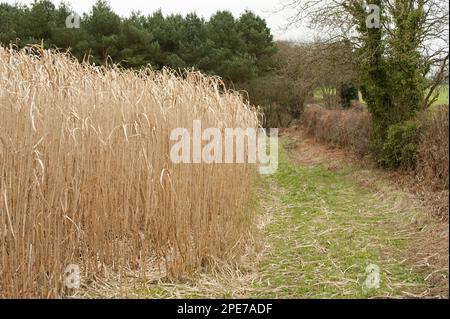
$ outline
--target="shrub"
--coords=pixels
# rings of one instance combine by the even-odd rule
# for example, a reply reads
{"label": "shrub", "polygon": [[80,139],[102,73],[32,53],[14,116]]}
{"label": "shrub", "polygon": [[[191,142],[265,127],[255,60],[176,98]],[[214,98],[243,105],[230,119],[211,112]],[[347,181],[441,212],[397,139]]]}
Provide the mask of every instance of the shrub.
{"label": "shrub", "polygon": [[449,189],[449,109],[448,105],[439,106],[436,111],[427,112],[421,116],[421,141],[419,146],[417,156],[417,167],[416,172],[428,183],[439,189]]}
{"label": "shrub", "polygon": [[359,157],[363,157],[369,154],[369,134],[371,125],[370,116],[366,109],[361,110],[349,109],[327,109],[317,106],[311,106],[306,108],[301,118],[301,122],[309,135],[314,136],[317,141],[337,147],[348,148],[355,152]]}
{"label": "shrub", "polygon": [[381,165],[387,168],[394,168],[411,169],[415,168],[416,160],[416,155],[419,144],[420,137],[417,122],[414,120],[410,120],[390,126],[388,131],[387,138],[383,146],[382,154],[379,161]]}

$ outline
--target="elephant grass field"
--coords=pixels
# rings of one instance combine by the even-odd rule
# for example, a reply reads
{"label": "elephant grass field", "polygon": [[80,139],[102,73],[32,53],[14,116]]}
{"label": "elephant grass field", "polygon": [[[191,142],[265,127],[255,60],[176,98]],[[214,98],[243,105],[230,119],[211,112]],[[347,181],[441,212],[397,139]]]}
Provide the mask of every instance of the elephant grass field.
{"label": "elephant grass field", "polygon": [[234,263],[245,250],[245,243],[254,230],[254,185],[257,172],[254,164],[224,165],[175,165],[169,159],[170,133],[173,128],[192,126],[193,120],[200,119],[204,126],[258,128],[258,112],[241,98],[238,93],[225,89],[219,78],[205,76],[198,72],[187,72],[179,76],[168,70],[156,71],[146,68],[139,71],[123,70],[114,65],[98,67],[77,61],[68,54],[32,47],[22,49],[0,48],[0,298],[29,297],[59,298],[67,294],[63,279],[66,266],[73,264],[78,265],[85,282],[93,281],[109,272],[136,271],[144,276],[149,262],[164,270],[168,278],[175,279],[193,275],[203,268],[211,267],[221,262]]}

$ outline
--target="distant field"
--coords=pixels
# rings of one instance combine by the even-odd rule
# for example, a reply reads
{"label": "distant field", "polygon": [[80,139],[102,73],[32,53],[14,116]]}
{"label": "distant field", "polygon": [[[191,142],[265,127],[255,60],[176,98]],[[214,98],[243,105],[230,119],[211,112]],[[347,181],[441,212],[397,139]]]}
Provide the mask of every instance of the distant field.
{"label": "distant field", "polygon": [[[439,94],[438,99],[432,104],[435,105],[449,104],[449,86],[447,83],[446,85],[442,85],[439,89]],[[314,92],[314,98],[318,99],[322,99],[323,97],[322,93],[320,89],[316,89]],[[359,92],[359,98],[360,102],[365,103],[365,102],[362,96],[361,92]]]}
{"label": "distant field", "polygon": [[434,104],[449,104],[449,85],[442,85],[439,90],[439,94],[438,99]]}

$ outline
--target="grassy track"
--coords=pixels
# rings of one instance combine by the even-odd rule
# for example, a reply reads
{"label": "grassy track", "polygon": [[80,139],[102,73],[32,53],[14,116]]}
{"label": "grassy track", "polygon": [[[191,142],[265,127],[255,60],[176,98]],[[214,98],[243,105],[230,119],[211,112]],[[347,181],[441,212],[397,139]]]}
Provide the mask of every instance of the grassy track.
{"label": "grassy track", "polygon": [[[395,193],[374,192],[358,183],[357,178],[368,171],[363,172],[351,166],[340,170],[331,170],[323,165],[301,166],[290,163],[285,150],[280,153],[280,167],[277,174],[266,179],[267,195],[262,201],[276,201],[280,203],[273,211],[273,221],[264,230],[271,247],[266,258],[260,263],[260,271],[263,277],[261,291],[257,295],[263,297],[341,298],[392,297],[416,296],[425,290],[423,278],[408,261],[407,251],[417,232],[421,212],[413,207],[404,194]],[[381,281],[379,289],[366,289],[365,282],[367,277],[366,266],[374,264],[380,268]]]}

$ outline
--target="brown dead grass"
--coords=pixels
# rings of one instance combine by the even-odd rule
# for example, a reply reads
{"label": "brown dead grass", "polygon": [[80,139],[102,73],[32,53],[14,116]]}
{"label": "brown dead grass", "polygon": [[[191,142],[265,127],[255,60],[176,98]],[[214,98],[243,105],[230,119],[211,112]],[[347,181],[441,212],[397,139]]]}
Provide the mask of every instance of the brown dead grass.
{"label": "brown dead grass", "polygon": [[430,111],[423,114],[419,117],[421,125],[421,142],[418,149],[418,155],[416,173],[422,184],[426,183],[431,188],[438,190],[449,190],[449,105],[436,106],[434,110]]}
{"label": "brown dead grass", "polygon": [[449,296],[449,279],[448,275],[449,271],[449,226],[447,223],[437,222],[423,229],[421,235],[416,239],[415,243],[410,252],[415,263],[425,276],[425,280],[430,288],[427,295],[438,297],[440,296],[448,298]]}
{"label": "brown dead grass", "polygon": [[400,171],[383,172],[389,179],[395,183],[398,188],[410,193],[414,195],[429,212],[436,219],[444,221],[448,221],[449,215],[449,189],[431,188],[429,181],[424,181],[421,176],[416,174],[416,172]]}
{"label": "brown dead grass", "polygon": [[363,158],[369,154],[369,136],[371,125],[370,115],[366,108],[336,109],[326,109],[317,105],[308,105],[305,109],[301,117],[301,122],[306,131],[310,136],[314,137],[317,142],[329,144],[334,147],[345,148],[350,150],[359,157]]}

